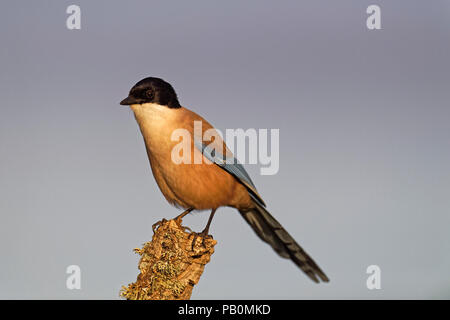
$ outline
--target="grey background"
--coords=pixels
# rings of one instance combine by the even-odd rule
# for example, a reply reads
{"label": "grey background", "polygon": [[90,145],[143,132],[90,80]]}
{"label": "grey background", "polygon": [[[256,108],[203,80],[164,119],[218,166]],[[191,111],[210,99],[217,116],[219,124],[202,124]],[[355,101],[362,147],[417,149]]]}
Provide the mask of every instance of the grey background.
{"label": "grey background", "polygon": [[[136,280],[138,256],[131,251],[152,237],[151,226],[157,220],[180,213],[165,202],[151,175],[142,138],[130,110],[117,105],[135,82],[149,75],[161,77],[174,85],[184,106],[198,112],[219,128],[280,128],[280,172],[273,176],[260,176],[258,164],[246,166],[270,210],[330,276],[330,284],[315,285],[290,262],[280,258],[258,239],[234,209],[220,209],[210,230],[219,244],[192,298],[301,298],[450,298],[450,239],[449,230],[450,182],[450,65],[450,1],[268,1],[193,1],[3,1],[0,12],[0,99],[0,298],[117,299],[120,287]],[[366,7],[371,4],[381,5],[382,30],[370,31],[366,28]],[[82,289],[69,291],[65,286],[67,265],[78,264],[82,271]],[[81,6],[82,30],[66,30],[66,7],[72,3]],[[382,269],[381,291],[366,289],[366,268],[373,263]],[[207,221],[207,213],[196,213],[183,221],[198,231]]]}

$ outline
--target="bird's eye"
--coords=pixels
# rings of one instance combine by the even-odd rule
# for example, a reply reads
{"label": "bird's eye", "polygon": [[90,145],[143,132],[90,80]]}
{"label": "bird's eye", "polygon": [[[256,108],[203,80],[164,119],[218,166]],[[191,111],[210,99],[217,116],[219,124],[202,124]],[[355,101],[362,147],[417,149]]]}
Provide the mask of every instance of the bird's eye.
{"label": "bird's eye", "polygon": [[154,95],[154,94],[153,90],[149,90],[151,89],[147,90],[145,93],[145,96],[150,99],[152,99]]}

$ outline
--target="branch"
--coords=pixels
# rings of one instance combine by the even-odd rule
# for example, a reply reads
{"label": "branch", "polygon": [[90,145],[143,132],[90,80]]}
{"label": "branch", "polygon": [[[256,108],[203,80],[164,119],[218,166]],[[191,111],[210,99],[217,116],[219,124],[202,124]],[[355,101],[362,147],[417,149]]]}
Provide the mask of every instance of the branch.
{"label": "branch", "polygon": [[[195,238],[193,233],[189,233],[185,231],[186,227],[181,226],[181,224],[175,220],[164,220],[157,223],[159,225],[154,234],[151,242],[146,242],[141,249],[137,248],[133,250],[141,256],[138,267],[140,272],[135,283],[130,283],[127,287],[123,286],[119,295],[129,300],[186,300],[190,298],[194,285],[197,284],[204,270],[205,265],[210,261],[210,257],[214,252],[214,246],[218,243],[209,236],[203,238],[200,236]],[[192,242],[195,240],[195,243],[192,249]]]}

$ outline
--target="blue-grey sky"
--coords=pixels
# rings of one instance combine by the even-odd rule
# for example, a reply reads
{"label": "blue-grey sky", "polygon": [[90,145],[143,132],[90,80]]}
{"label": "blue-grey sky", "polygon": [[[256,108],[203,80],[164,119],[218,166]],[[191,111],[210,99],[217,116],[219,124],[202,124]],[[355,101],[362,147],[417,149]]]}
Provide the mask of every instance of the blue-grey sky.
{"label": "blue-grey sky", "polygon": [[[271,211],[332,279],[329,284],[314,284],[289,261],[281,259],[256,237],[235,209],[219,209],[210,231],[219,244],[191,298],[198,299],[234,298],[307,299],[311,298],[366,299],[450,298],[450,214],[450,1],[444,1],[299,1],[102,1],[6,1],[0,11],[0,107],[0,298],[117,299],[120,287],[136,280],[138,256],[131,251],[152,237],[151,225],[162,217],[171,218],[180,212],[165,202],[151,174],[143,142],[131,111],[118,105],[135,82],[147,76],[161,77],[175,86],[182,105],[204,116],[218,128],[280,128],[280,171],[274,176],[261,176],[258,165],[245,166]],[[80,265],[82,274],[82,290],[66,289],[67,265]],[[72,3],[81,7],[81,30],[66,29],[66,7]],[[366,29],[366,9],[371,3],[381,6],[381,30]],[[381,290],[366,289],[366,267],[375,264],[381,268]],[[199,231],[208,219],[204,211],[185,218],[184,223]]]}

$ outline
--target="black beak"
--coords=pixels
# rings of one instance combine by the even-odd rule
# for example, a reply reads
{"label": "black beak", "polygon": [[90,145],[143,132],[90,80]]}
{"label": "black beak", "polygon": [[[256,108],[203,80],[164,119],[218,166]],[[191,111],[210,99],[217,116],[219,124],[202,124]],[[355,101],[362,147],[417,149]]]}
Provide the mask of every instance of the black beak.
{"label": "black beak", "polygon": [[134,97],[128,96],[128,97],[121,101],[120,104],[121,105],[129,105],[141,103],[136,99]]}

